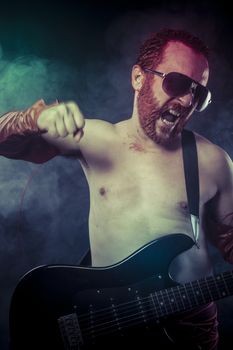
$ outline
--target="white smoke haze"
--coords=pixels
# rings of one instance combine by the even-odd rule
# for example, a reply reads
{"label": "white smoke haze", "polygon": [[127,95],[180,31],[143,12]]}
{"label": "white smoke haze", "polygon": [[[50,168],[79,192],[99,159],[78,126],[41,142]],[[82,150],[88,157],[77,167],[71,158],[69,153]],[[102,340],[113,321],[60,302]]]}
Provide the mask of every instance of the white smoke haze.
{"label": "white smoke haze", "polygon": [[[132,112],[133,94],[130,82],[131,68],[135,61],[139,46],[149,33],[167,27],[187,30],[203,39],[210,47],[213,52],[211,62],[211,69],[209,86],[213,94],[213,102],[203,114],[196,114],[188,126],[225,149],[233,158],[233,99],[232,94],[233,70],[231,62],[224,56],[224,46],[220,39],[224,22],[209,12],[202,14],[194,11],[191,5],[184,10],[172,6],[168,11],[158,10],[154,7],[143,11],[129,11],[110,22],[102,39],[104,43],[106,56],[97,52],[87,56],[81,65],[70,65],[58,59],[50,59],[33,55],[19,56],[11,60],[7,58],[4,47],[0,46],[0,114],[15,110],[21,110],[27,108],[39,99],[43,98],[47,104],[57,99],[61,101],[75,100],[88,118],[98,118],[114,122],[130,117]],[[42,165],[38,165],[18,160],[12,160],[0,157],[0,189],[1,193],[0,210],[0,263],[2,267],[0,278],[5,284],[1,287],[2,301],[0,305],[4,315],[0,322],[0,333],[5,332],[4,338],[7,343],[7,316],[10,296],[19,276],[36,265],[51,263],[78,263],[88,247],[88,236],[87,225],[89,204],[87,184],[77,159],[58,157]],[[233,303],[231,298],[220,303],[220,316],[229,320],[233,315],[224,311]],[[212,251],[217,270],[222,270],[228,266],[222,261],[217,252]],[[82,41],[75,44],[85,50],[85,34]],[[228,321],[227,330],[233,327]]]}

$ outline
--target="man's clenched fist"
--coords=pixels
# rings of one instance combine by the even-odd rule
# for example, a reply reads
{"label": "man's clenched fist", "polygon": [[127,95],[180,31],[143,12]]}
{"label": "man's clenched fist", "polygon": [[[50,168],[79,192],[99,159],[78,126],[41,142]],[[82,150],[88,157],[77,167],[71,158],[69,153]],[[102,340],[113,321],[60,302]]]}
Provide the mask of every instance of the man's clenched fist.
{"label": "man's clenched fist", "polygon": [[65,137],[71,134],[78,143],[83,135],[83,130],[85,123],[83,115],[76,103],[72,102],[68,102],[66,103],[59,103],[55,104],[41,112],[37,121],[38,128],[43,132],[47,132],[49,136],[56,138],[59,137]]}

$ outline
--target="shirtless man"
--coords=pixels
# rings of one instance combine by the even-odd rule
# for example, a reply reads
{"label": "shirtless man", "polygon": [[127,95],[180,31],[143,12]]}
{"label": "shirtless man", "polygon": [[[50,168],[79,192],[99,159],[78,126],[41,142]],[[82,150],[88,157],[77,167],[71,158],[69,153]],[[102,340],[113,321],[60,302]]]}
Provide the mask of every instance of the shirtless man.
{"label": "shirtless man", "polygon": [[[42,100],[24,112],[11,112],[0,118],[0,154],[12,158],[23,159],[38,162],[44,162],[56,155],[78,155],[89,185],[90,199],[89,231],[92,262],[93,266],[106,266],[120,261],[145,244],[159,237],[172,233],[185,233],[193,238],[193,231],[188,210],[183,165],[181,141],[181,132],[193,113],[198,108],[199,98],[196,93],[196,82],[205,87],[208,81],[209,70],[207,49],[201,41],[182,31],[163,30],[144,43],[142,47],[136,63],[132,69],[132,86],[135,92],[132,117],[116,124],[94,119],[85,119],[75,102],[59,103],[47,107]],[[200,191],[200,228],[198,244],[175,259],[173,270],[174,278],[179,282],[190,281],[212,273],[212,268],[207,249],[206,222],[207,215],[217,224],[211,226],[211,234],[227,260],[233,262],[232,216],[233,208],[233,181],[232,162],[224,150],[195,133],[198,156]],[[216,305],[212,303],[200,311],[200,319],[209,326],[203,341],[203,333],[196,341],[196,349],[217,349]],[[177,72],[193,79],[194,83],[183,95],[171,96],[163,84],[165,77],[155,72],[166,73]],[[209,92],[205,89],[206,95],[205,108],[209,101]],[[21,150],[16,148],[22,144]]]}

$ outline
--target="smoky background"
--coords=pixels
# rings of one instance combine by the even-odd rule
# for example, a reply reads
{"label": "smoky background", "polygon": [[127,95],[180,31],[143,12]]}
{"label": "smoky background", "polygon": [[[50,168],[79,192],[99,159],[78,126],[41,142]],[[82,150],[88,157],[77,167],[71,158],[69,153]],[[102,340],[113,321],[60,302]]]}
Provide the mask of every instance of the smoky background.
{"label": "smoky background", "polygon": [[[133,94],[130,82],[131,68],[135,61],[139,46],[149,33],[167,27],[187,30],[199,36],[207,43],[211,50],[209,87],[212,92],[212,103],[205,112],[194,114],[188,126],[225,149],[233,159],[233,80],[232,19],[227,3],[214,4],[210,2],[172,1],[127,5],[122,2],[112,1],[111,5],[101,2],[68,1],[55,4],[41,3],[32,5],[24,3],[2,7],[0,17],[0,115],[9,111],[26,109],[36,101],[43,98],[47,104],[55,101],[76,101],[87,118],[100,118],[114,123],[130,117],[132,112]],[[0,348],[4,350],[8,348],[8,315],[11,296],[20,277],[29,270],[39,265],[59,263],[66,264],[79,264],[89,247],[88,234],[88,222],[89,200],[87,183],[78,161],[73,157],[57,157],[41,165],[0,157],[0,333]],[[233,343],[232,331],[233,323],[233,298],[229,297],[218,302],[221,340],[220,350],[227,348],[227,342]],[[231,265],[225,263],[216,249],[210,246],[210,251],[216,272],[230,269]]]}

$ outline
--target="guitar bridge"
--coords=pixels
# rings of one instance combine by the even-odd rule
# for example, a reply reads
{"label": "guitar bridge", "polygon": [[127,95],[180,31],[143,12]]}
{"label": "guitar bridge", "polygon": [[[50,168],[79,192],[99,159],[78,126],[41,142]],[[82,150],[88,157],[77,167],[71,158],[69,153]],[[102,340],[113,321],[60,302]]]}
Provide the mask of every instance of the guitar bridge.
{"label": "guitar bridge", "polygon": [[72,313],[72,314],[65,315],[59,318],[58,319],[59,328],[62,336],[64,347],[65,350],[80,350],[80,345],[84,344],[83,343],[83,340],[79,324],[77,315],[76,313]]}

